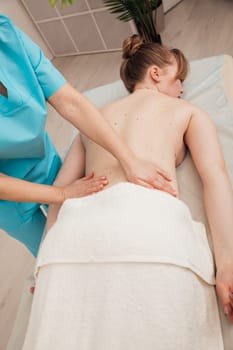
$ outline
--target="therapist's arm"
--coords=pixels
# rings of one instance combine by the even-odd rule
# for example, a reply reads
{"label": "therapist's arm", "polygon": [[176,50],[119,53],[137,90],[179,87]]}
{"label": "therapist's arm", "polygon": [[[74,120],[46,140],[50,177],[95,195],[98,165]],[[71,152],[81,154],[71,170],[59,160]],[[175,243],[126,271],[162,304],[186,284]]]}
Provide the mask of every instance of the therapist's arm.
{"label": "therapist's arm", "polygon": [[77,128],[85,135],[114,155],[118,159],[122,166],[129,181],[151,188],[157,188],[168,192],[173,195],[177,195],[175,191],[169,183],[171,180],[168,174],[154,164],[137,158],[127,145],[115,132],[110,125],[106,122],[97,109],[86,97],[73,88],[70,84],[67,83],[63,86],[48,99],[48,101],[58,112],[60,114]]}
{"label": "therapist's arm", "polygon": [[93,178],[93,176],[86,179],[84,182],[83,179],[79,179],[71,184],[62,186],[53,186],[38,184],[33,183],[19,179],[14,178],[1,173],[0,174],[0,200],[14,201],[19,202],[33,202],[47,204],[62,204],[64,200],[70,198],[74,198],[84,196],[101,190],[105,184],[106,180],[101,177]]}
{"label": "therapist's arm", "polygon": [[217,271],[216,276],[216,283],[218,294],[223,308],[229,319],[233,324],[233,300],[231,297],[233,290],[233,193],[231,184],[227,172],[223,156],[217,135],[216,129],[214,125],[207,114],[196,107],[192,107],[192,115],[185,137],[185,141],[190,150],[193,159],[202,181],[203,187],[204,202],[213,240],[215,258]]}

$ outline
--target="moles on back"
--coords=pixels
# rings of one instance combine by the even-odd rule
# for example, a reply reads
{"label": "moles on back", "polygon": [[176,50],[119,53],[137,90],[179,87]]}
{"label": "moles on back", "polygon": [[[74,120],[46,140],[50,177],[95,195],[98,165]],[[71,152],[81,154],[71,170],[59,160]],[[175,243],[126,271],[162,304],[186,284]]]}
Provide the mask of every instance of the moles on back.
{"label": "moles on back", "polygon": [[[168,96],[156,91],[148,89],[138,89],[133,93],[124,98],[113,102],[105,106],[101,111],[104,117],[138,156],[146,160],[154,162],[170,174],[173,180],[173,186],[178,190],[177,185],[175,167],[181,163],[185,155],[184,134],[189,122],[191,116],[190,109],[185,101],[172,97]],[[107,175],[109,182],[109,186],[120,181],[127,181],[118,161],[108,152],[82,135],[82,140],[86,150],[86,174],[93,170],[96,175]]]}

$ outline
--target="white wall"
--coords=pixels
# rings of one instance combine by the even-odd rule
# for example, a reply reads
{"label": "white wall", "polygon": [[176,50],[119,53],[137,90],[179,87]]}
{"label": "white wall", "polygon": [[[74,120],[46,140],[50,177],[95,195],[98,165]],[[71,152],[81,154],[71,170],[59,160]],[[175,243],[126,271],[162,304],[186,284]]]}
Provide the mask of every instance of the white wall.
{"label": "white wall", "polygon": [[177,3],[181,1],[182,0],[163,0],[163,4],[164,12],[166,12],[171,8],[177,4]]}
{"label": "white wall", "polygon": [[14,23],[35,41],[42,49],[47,57],[51,59],[52,58],[52,54],[44,42],[41,36],[32,21],[30,17],[23,6],[20,1],[16,0],[0,0],[0,13],[8,15],[12,19]]}

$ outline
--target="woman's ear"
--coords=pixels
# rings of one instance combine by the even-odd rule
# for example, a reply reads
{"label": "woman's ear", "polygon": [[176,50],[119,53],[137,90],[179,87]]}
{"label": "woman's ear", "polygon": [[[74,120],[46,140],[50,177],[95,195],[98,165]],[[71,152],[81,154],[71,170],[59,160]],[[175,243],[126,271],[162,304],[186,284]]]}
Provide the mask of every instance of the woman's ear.
{"label": "woman's ear", "polygon": [[151,66],[149,71],[150,75],[150,76],[155,83],[159,83],[160,81],[160,71],[159,67],[158,67],[154,65],[155,66]]}

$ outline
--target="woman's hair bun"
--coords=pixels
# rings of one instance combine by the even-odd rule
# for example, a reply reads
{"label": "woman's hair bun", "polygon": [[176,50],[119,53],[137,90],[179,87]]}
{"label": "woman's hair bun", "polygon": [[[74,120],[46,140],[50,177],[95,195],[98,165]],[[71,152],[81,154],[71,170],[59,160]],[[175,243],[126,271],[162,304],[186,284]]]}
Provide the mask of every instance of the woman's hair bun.
{"label": "woman's hair bun", "polygon": [[143,42],[139,35],[135,34],[130,37],[124,40],[122,48],[123,49],[123,53],[122,55],[123,59],[129,59],[133,56],[143,43]]}

